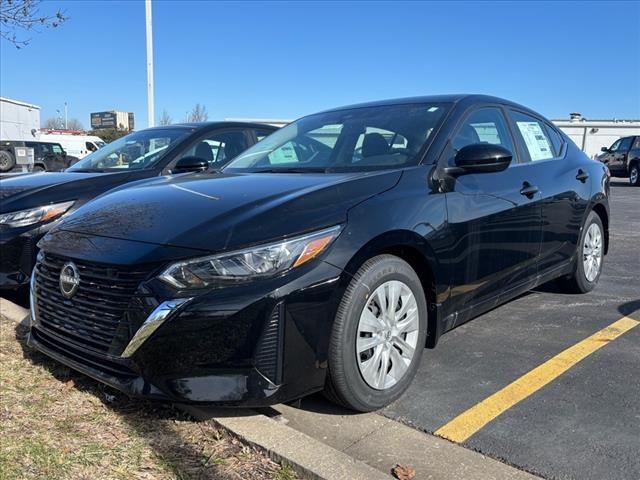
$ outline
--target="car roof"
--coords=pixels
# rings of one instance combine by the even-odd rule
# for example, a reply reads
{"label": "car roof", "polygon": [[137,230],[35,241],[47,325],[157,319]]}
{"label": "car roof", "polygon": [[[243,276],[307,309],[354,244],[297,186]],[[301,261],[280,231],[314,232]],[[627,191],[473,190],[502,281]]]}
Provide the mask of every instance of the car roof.
{"label": "car roof", "polygon": [[356,108],[360,108],[418,103],[464,103],[468,104],[479,103],[496,103],[514,107],[534,113],[536,113],[529,108],[511,101],[498,97],[480,94],[449,94],[443,95],[418,96],[392,99],[362,103],[326,110],[322,113]]}
{"label": "car roof", "polygon": [[216,121],[214,122],[202,122],[180,123],[152,127],[145,130],[164,129],[189,129],[193,130],[223,128],[235,127],[248,128],[267,128],[275,130],[279,128],[272,125],[252,122],[222,121]]}

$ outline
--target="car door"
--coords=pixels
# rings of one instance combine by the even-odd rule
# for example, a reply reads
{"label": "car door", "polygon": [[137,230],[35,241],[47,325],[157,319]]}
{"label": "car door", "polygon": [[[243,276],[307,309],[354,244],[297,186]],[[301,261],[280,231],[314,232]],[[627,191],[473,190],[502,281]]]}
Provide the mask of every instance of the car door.
{"label": "car door", "polygon": [[613,162],[616,173],[622,176],[626,176],[628,171],[628,155],[632,145],[634,137],[625,137],[620,139],[620,143],[617,149]]}
{"label": "car door", "polygon": [[60,171],[64,170],[67,166],[66,152],[65,152],[60,144],[55,143],[51,145],[53,155],[52,158],[52,163],[51,168],[48,169],[51,171]]}
{"label": "car door", "polygon": [[502,145],[513,153],[511,165],[505,170],[500,172],[465,174],[456,177],[446,194],[448,223],[453,239],[451,262],[451,298],[460,308],[461,322],[470,316],[472,307],[477,306],[491,307],[499,302],[500,297],[521,289],[530,281],[535,278],[541,239],[541,207],[539,196],[525,166],[519,162],[520,156],[502,106],[486,106],[473,111],[461,122],[451,140],[451,147],[445,150],[445,162],[452,166],[456,152],[464,146],[477,143],[489,143]]}
{"label": "car door", "polygon": [[615,142],[610,148],[604,163],[607,165],[612,175],[617,176],[625,174],[624,170],[622,166],[620,154],[622,150],[623,137]]}
{"label": "car door", "polygon": [[511,109],[509,115],[516,134],[516,141],[522,145],[524,163],[529,171],[528,175],[539,190],[542,203],[542,239],[538,270],[541,275],[566,266],[574,254],[586,208],[590,199],[591,181],[583,163],[589,160],[581,154],[575,155],[567,155],[567,145],[556,129],[542,119],[527,113]]}

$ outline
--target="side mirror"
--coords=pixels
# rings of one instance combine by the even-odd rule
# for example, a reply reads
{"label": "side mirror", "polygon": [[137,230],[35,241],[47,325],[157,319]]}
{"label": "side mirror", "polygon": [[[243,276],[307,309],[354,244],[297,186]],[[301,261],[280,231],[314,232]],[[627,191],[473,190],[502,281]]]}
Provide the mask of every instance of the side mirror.
{"label": "side mirror", "polygon": [[609,148],[607,147],[601,147],[601,151],[604,152],[609,152]]}
{"label": "side mirror", "polygon": [[205,171],[210,167],[207,161],[199,157],[195,156],[187,156],[180,159],[176,164],[172,172],[173,173],[200,172]]}
{"label": "side mirror", "polygon": [[465,146],[459,150],[455,158],[455,167],[445,167],[445,173],[453,176],[473,173],[486,173],[503,171],[508,167],[512,159],[512,152],[502,146],[498,145],[483,143],[478,143]]}

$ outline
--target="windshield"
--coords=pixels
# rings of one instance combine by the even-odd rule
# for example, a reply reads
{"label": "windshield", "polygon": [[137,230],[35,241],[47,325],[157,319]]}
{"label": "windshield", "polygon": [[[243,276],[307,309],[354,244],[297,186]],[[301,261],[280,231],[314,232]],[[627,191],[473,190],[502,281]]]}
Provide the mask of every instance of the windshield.
{"label": "windshield", "polygon": [[113,142],[108,144],[88,155],[67,170],[72,171],[109,171],[131,169],[140,169],[149,168],[161,158],[170,145],[190,133],[189,129],[175,128],[151,129],[132,133]]}
{"label": "windshield", "polygon": [[439,103],[405,104],[356,108],[327,112],[305,117],[275,132],[243,153],[222,170],[229,172],[267,172],[271,173],[286,172],[320,172],[388,169],[414,165],[418,163],[426,142],[443,117],[448,105]]}

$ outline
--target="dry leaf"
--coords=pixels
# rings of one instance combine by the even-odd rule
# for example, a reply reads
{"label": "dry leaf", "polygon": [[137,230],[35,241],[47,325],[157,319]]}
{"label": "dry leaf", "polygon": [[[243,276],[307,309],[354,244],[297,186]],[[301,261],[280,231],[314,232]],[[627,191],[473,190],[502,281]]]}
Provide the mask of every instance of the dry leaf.
{"label": "dry leaf", "polygon": [[72,389],[75,385],[75,383],[73,379],[72,379],[62,384],[62,391],[67,392]]}
{"label": "dry leaf", "polygon": [[416,474],[416,470],[408,466],[397,464],[392,470],[392,475],[399,480],[409,480],[413,479]]}

